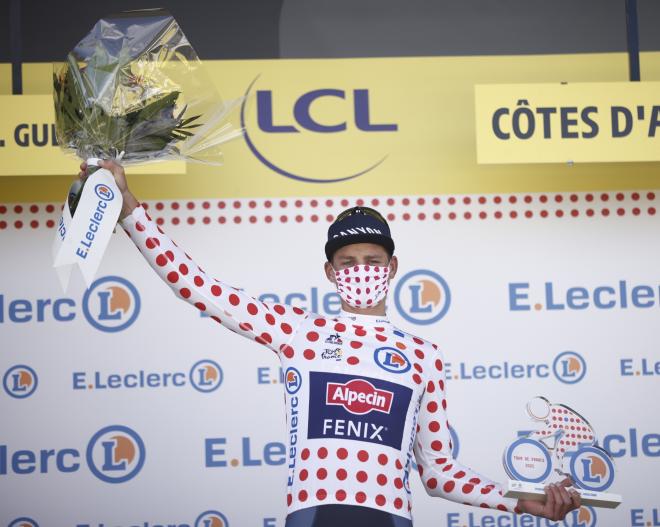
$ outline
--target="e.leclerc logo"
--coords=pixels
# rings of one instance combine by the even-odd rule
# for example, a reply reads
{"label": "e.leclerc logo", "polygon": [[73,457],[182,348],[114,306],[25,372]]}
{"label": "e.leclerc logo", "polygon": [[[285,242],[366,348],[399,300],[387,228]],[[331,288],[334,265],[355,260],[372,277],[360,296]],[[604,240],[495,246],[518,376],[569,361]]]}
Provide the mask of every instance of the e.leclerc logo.
{"label": "e.leclerc logo", "polygon": [[194,524],[194,527],[229,527],[229,523],[225,516],[220,512],[216,510],[209,510],[199,515]]}
{"label": "e.leclerc logo", "polygon": [[92,436],[87,445],[84,454],[80,448],[73,447],[56,449],[52,448],[35,449],[10,449],[8,445],[0,444],[0,476],[20,476],[33,474],[42,475],[54,472],[66,474],[81,471],[83,457],[92,474],[100,480],[109,483],[122,483],[134,478],[140,471],[144,465],[146,454],[145,444],[138,433],[127,426],[119,425],[111,425],[101,429]]}
{"label": "e.leclerc logo", "polygon": [[97,184],[94,189],[96,196],[105,201],[110,201],[114,198],[114,194],[112,190],[104,184]]}
{"label": "e.leclerc logo", "polygon": [[26,517],[21,517],[11,521],[8,525],[8,527],[39,527],[38,523],[34,520],[30,518]]}
{"label": "e.leclerc logo", "polygon": [[[229,527],[229,522],[224,514],[217,510],[208,510],[196,516],[198,517],[193,521],[188,520],[184,521],[175,521],[171,519],[155,521],[148,521],[144,519],[136,520],[134,519],[125,525],[125,527],[161,527]],[[93,522],[77,522],[75,527],[108,527],[111,525],[114,527],[123,527],[114,522],[110,523],[96,520]],[[263,518],[263,527],[274,526],[274,518]]]}
{"label": "e.leclerc logo", "polygon": [[562,287],[553,282],[546,282],[541,286],[527,282],[514,282],[508,284],[509,310],[518,312],[523,311],[551,311],[555,312],[597,310],[632,309],[647,309],[660,306],[660,285],[633,284],[626,280],[619,280],[618,282],[593,286],[582,286]]}
{"label": "e.leclerc logo", "polygon": [[552,376],[557,380],[566,384],[574,384],[581,381],[585,377],[587,370],[586,362],[580,354],[574,351],[565,351],[556,355],[552,362],[524,362],[502,361],[487,363],[471,363],[463,361],[457,363],[445,362],[447,379],[470,381],[493,380],[529,379],[546,379]]}
{"label": "e.leclerc logo", "polygon": [[[273,77],[267,81],[257,76],[247,89],[240,116],[246,144],[254,156],[270,170],[285,177],[308,183],[332,183],[356,178],[373,170],[385,161],[392,138],[392,134],[398,132],[398,126],[382,105],[376,107],[374,94],[368,89],[323,85],[310,89],[295,90],[290,87],[291,79],[287,77],[286,84]],[[251,93],[255,93],[256,110],[248,115],[247,108]],[[358,144],[360,152],[359,161],[352,154]]]}
{"label": "e.leclerc logo", "polygon": [[105,332],[116,332],[128,329],[136,320],[140,311],[140,296],[135,286],[124,278],[116,276],[107,276],[96,279],[85,292],[81,302],[69,297],[28,299],[24,298],[7,298],[4,294],[0,294],[0,324],[63,323],[74,321],[80,314],[80,307],[87,322],[97,330]]}
{"label": "e.leclerc logo", "polygon": [[404,319],[411,323],[422,325],[432,324],[444,317],[448,310],[451,302],[451,293],[448,285],[442,277],[433,271],[421,269],[409,272],[398,281],[394,291],[394,299],[396,308]]}
{"label": "e.leclerc logo", "polygon": [[597,523],[597,517],[595,509],[589,506],[583,506],[580,508],[572,511],[560,522],[555,522],[532,516],[528,514],[519,515],[515,514],[508,515],[504,514],[482,514],[471,512],[451,512],[447,514],[446,527],[489,527],[493,526],[502,527],[524,527],[528,526],[541,527],[596,527]]}
{"label": "e.leclerc logo", "polygon": [[38,378],[36,372],[28,366],[22,365],[16,365],[9,368],[3,376],[3,387],[6,393],[12,397],[19,399],[27,398],[34,393],[38,384]]}
{"label": "e.leclerc logo", "polygon": [[380,368],[391,373],[395,373],[399,374],[407,372],[411,368],[411,364],[409,360],[400,350],[390,347],[379,347],[374,352],[374,360]]}
{"label": "e.leclerc logo", "polygon": [[183,371],[150,371],[140,370],[121,373],[115,372],[110,373],[97,370],[93,372],[75,371],[72,375],[72,389],[77,390],[97,390],[181,388],[189,385],[199,392],[208,393],[218,390],[223,380],[223,370],[217,362],[209,359],[203,359],[195,363],[187,373]]}
{"label": "e.leclerc logo", "polygon": [[140,308],[140,298],[136,288],[126,279],[114,276],[108,276],[95,281],[85,293],[83,299],[83,312],[88,322],[95,328],[105,332],[118,332],[130,326],[138,316]]}

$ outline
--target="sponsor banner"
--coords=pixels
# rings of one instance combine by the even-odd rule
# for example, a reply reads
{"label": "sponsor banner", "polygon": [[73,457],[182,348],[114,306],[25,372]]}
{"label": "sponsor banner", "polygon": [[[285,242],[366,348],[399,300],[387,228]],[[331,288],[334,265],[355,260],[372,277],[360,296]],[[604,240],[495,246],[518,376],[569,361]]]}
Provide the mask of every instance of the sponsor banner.
{"label": "sponsor banner", "polygon": [[[588,193],[434,196],[326,198],[147,201],[151,216],[206,272],[265,301],[288,303],[332,317],[339,315],[339,298],[323,272],[323,245],[329,218],[342,208],[360,203],[373,205],[389,218],[400,264],[388,298],[388,318],[401,330],[435,343],[443,355],[452,451],[460,462],[497,481],[507,478],[502,463],[504,448],[534,428],[522,408],[536,394],[578,409],[588,416],[601,446],[613,457],[617,475],[607,491],[624,495],[624,503],[616,510],[583,508],[560,523],[468,507],[427,495],[417,475],[414,455],[405,485],[410,487],[415,526],[531,527],[653,526],[658,518],[656,489],[649,484],[660,469],[660,432],[655,401],[658,397],[660,284],[656,190]],[[113,235],[95,281],[87,289],[76,279],[63,294],[48,254],[59,211],[34,203],[0,204],[0,244],[10,257],[0,260],[0,415],[4,417],[0,433],[0,525],[78,526],[149,527],[284,526],[287,472],[303,468],[294,462],[296,441],[309,434],[334,445],[352,438],[388,449],[413,440],[393,416],[411,394],[396,381],[413,370],[416,351],[383,344],[360,358],[375,367],[367,377],[341,371],[350,345],[344,334],[328,335],[318,358],[333,368],[331,373],[313,373],[295,363],[282,367],[271,351],[222,327],[176,297],[145,262],[121,228]],[[573,460],[586,488],[608,485],[612,468],[589,451]],[[300,425],[299,414],[307,406],[308,388],[312,398],[310,427]],[[299,423],[287,435],[285,421]],[[181,502],[182,482],[191,490]]]}
{"label": "sponsor banner", "polygon": [[559,163],[660,161],[660,82],[610,82],[606,83],[519,84],[475,85],[475,111],[478,162],[483,164],[502,163]]}
{"label": "sponsor banner", "polygon": [[[625,78],[626,54],[575,54],[571,55],[505,57],[421,57],[337,59],[206,61],[205,66],[221,94],[227,99],[248,95],[240,113],[246,135],[223,146],[224,156],[222,168],[190,163],[183,178],[157,164],[129,171],[148,170],[159,177],[133,177],[130,187],[143,199],[165,199],[187,197],[222,197],[367,196],[377,192],[389,195],[470,193],[601,190],[645,188],[657,173],[658,164],[589,165],[539,165],[544,153],[535,145],[561,137],[563,100],[550,100],[558,114],[549,116],[553,135],[551,140],[543,139],[542,115],[536,118],[535,136],[529,140],[513,138],[509,141],[534,150],[529,160],[534,166],[482,166],[477,162],[474,85],[494,83],[568,81],[567,91],[577,82],[594,83]],[[29,179],[0,181],[0,192],[9,201],[60,200],[77,169],[77,161],[69,160],[52,145],[52,64],[25,64],[24,75],[25,92],[43,95],[0,98],[3,119],[0,125],[0,175],[50,175],[36,187]],[[590,129],[580,115],[586,106],[602,105],[601,97],[610,97],[609,104],[630,111],[617,113],[617,134],[630,131],[626,137],[610,138],[614,145],[597,148],[591,160],[608,161],[619,151],[628,156],[618,160],[657,160],[657,143],[648,134],[657,101],[618,98],[614,83],[609,93],[599,85],[583,100],[566,103],[567,107],[578,106],[578,113],[563,110],[566,133],[587,133]],[[601,127],[597,137],[559,140],[582,145],[580,151],[600,143],[611,120],[599,106],[599,115],[585,114]],[[516,112],[518,99],[529,99],[530,108],[544,107],[540,96],[512,91],[497,105]],[[582,161],[572,150],[549,160],[553,161]],[[650,68],[660,61],[660,53],[645,54]],[[478,126],[490,126],[491,116],[477,120]],[[648,83],[630,83],[629,90],[642,89]],[[513,134],[512,123],[501,120],[504,129]],[[638,105],[644,106],[644,119],[638,119]],[[492,137],[498,150],[505,141]],[[497,163],[521,163],[504,159]]]}

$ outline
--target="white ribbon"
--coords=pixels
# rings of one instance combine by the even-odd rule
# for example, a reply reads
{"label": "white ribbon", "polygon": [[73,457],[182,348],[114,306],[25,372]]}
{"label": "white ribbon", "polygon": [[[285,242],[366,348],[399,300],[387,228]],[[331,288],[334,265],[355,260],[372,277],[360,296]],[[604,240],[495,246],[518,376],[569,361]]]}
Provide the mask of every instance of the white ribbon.
{"label": "white ribbon", "polygon": [[[122,208],[123,199],[111,172],[106,169],[99,169],[88,177],[73,218],[70,213],[69,204],[76,194],[81,184],[80,180],[73,183],[63,207],[52,249],[54,264],[62,287],[66,292],[73,267],[77,264],[88,288],[93,281],[116,224]],[[99,160],[89,159],[88,165],[96,165]]]}

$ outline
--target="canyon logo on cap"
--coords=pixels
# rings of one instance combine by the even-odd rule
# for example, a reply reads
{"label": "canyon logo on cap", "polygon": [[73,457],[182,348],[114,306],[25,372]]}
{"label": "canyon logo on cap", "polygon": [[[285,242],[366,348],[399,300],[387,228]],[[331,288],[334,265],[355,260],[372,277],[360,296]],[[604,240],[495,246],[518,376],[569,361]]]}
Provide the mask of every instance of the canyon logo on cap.
{"label": "canyon logo on cap", "polygon": [[328,230],[328,239],[324,249],[328,261],[332,261],[332,257],[337,250],[347,245],[358,243],[371,243],[383,246],[391,257],[395,247],[390,232],[389,225],[382,215],[372,208],[356,206],[346,210],[339,214]]}

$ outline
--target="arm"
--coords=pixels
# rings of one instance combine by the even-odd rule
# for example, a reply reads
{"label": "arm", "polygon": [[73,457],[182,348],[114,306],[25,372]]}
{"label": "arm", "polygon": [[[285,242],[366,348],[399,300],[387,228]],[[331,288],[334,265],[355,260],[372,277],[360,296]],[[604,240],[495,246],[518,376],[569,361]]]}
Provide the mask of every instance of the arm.
{"label": "arm", "polygon": [[501,487],[496,483],[478,474],[457,462],[452,456],[452,448],[446,412],[445,376],[442,355],[438,353],[433,371],[429,377],[426,390],[422,398],[419,414],[418,427],[414,451],[421,479],[428,494],[445,498],[460,503],[512,512],[521,512],[517,507],[517,500],[503,497]]}
{"label": "arm", "polygon": [[[297,329],[307,315],[301,308],[262,302],[239,290],[209,276],[154,223],[129,190],[122,167],[111,161],[104,161],[102,165],[113,173],[123,197],[124,203],[120,218],[121,225],[152,268],[171,289],[174,295],[208,314],[211,318],[234,332],[265,345],[277,353],[290,357],[293,353],[290,343]],[[83,172],[87,166],[81,165]]]}

